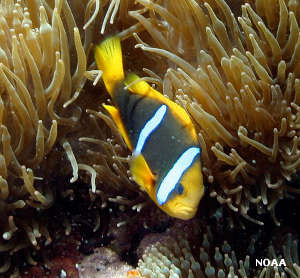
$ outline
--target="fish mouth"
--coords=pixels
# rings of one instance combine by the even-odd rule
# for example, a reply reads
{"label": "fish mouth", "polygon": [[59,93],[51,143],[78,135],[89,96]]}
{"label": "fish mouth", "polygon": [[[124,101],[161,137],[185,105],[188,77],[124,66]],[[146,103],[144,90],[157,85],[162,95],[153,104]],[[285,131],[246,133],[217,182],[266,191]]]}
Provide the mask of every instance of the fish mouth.
{"label": "fish mouth", "polygon": [[197,211],[197,207],[193,207],[185,205],[179,204],[176,207],[176,213],[175,217],[183,220],[187,220],[191,219],[195,215]]}

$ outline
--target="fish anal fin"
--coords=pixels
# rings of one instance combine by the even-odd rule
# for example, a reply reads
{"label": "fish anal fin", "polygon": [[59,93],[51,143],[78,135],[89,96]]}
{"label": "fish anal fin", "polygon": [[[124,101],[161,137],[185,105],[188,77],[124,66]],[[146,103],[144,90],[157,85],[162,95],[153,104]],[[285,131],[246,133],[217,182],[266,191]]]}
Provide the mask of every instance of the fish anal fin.
{"label": "fish anal fin", "polygon": [[154,191],[154,185],[155,177],[149,167],[142,154],[140,154],[136,156],[133,156],[131,163],[130,168],[131,173],[135,182],[140,185],[141,189],[147,192],[150,196],[151,197],[153,197]]}
{"label": "fish anal fin", "polygon": [[120,40],[121,39],[117,36],[113,37],[110,37],[101,42],[100,44],[95,47],[95,58],[98,69],[103,70],[102,78],[104,82],[106,88],[111,96],[116,85],[120,82],[124,80],[124,76],[122,56],[122,52]]}
{"label": "fish anal fin", "polygon": [[103,104],[103,106],[108,112],[111,116],[113,120],[120,132],[126,144],[131,151],[132,151],[132,145],[130,141],[129,137],[123,123],[121,118],[120,113],[116,107],[109,105]]}

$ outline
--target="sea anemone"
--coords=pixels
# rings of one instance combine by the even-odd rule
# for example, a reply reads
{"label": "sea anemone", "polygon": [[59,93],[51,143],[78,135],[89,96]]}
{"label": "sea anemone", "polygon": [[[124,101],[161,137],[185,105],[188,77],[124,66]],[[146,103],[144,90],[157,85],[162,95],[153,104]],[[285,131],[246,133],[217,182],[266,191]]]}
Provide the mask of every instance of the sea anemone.
{"label": "sea anemone", "polygon": [[271,260],[276,259],[279,265],[280,259],[284,259],[286,267],[278,267],[272,266],[264,267],[254,266],[258,251],[253,256],[247,255],[242,260],[240,254],[242,250],[233,250],[230,244],[226,240],[218,247],[215,242],[216,234],[212,233],[208,225],[206,232],[201,235],[202,239],[199,251],[195,250],[195,246],[189,243],[185,235],[177,231],[176,236],[172,235],[161,235],[157,236],[153,235],[156,239],[156,243],[151,244],[145,248],[139,260],[137,269],[141,278],[158,277],[205,277],[209,278],[234,277],[299,277],[300,271],[297,246],[297,240],[292,238],[292,234],[288,234],[285,238],[284,243],[280,248],[280,250],[276,252],[272,243],[269,246],[264,254],[264,258]]}
{"label": "sea anemone", "polygon": [[[151,42],[148,36],[133,34],[139,43],[136,47],[152,54],[152,59],[156,55],[161,62],[150,71],[150,78],[162,92],[182,105],[191,114],[196,126],[202,151],[203,170],[208,186],[210,196],[257,224],[264,224],[248,214],[253,207],[259,214],[269,210],[275,222],[279,225],[275,215],[275,207],[279,200],[287,197],[290,192],[299,193],[299,188],[294,188],[288,185],[300,168],[299,135],[300,104],[299,19],[300,4],[296,1],[273,0],[269,1],[249,1],[240,7],[241,17],[236,17],[224,0],[197,1],[191,0],[160,1],[136,0],[145,8],[129,12],[144,28],[151,37]],[[163,58],[168,68],[164,73],[162,70]]]}
{"label": "sea anemone", "polygon": [[[1,142],[0,165],[0,184],[1,214],[0,232],[1,236],[0,245],[1,258],[5,258],[0,269],[0,274],[10,269],[10,262],[13,255],[28,246],[32,246],[37,249],[52,242],[47,226],[47,219],[43,219],[43,212],[54,203],[56,189],[51,183],[50,176],[58,172],[54,167],[58,163],[57,155],[52,159],[55,143],[67,144],[64,138],[78,123],[81,113],[80,107],[71,103],[77,98],[85,83],[87,70],[87,59],[86,54],[90,48],[92,23],[84,32],[80,33],[73,16],[72,10],[67,1],[43,1],[24,1],[2,0],[0,4],[0,100]],[[86,22],[94,6],[86,1],[81,1],[87,4]],[[30,253],[25,254],[29,262],[33,262]],[[84,46],[80,37],[84,36]]]}
{"label": "sea anemone", "polygon": [[[91,184],[91,193],[101,197],[102,207],[106,206],[108,200],[117,203],[131,207],[144,200],[140,197],[141,193],[131,177],[129,170],[130,155],[122,137],[113,121],[103,109],[102,104],[107,101],[108,95],[104,88],[100,86],[101,71],[94,72],[92,69],[86,76],[94,82],[86,85],[84,97],[79,98],[77,102],[84,111],[81,120],[81,125],[85,129],[78,129],[69,140],[68,157],[72,164],[73,172],[73,177],[77,178],[79,176],[78,171],[82,170],[90,175],[87,179],[85,174],[81,174],[80,178],[86,182]],[[134,7],[134,1],[130,0],[125,1],[110,1],[104,2],[105,9],[99,11],[99,14],[96,19],[100,21],[100,39],[111,33],[119,32],[120,37],[124,40],[131,36],[133,32],[143,30],[140,24],[134,24],[135,20],[128,16],[129,9]],[[132,39],[130,44],[131,48],[125,45],[125,51],[135,52]],[[98,36],[95,41],[100,41]]]}
{"label": "sea anemone", "polygon": [[[202,150],[203,169],[210,196],[257,224],[263,224],[248,214],[253,207],[259,213],[269,210],[276,224],[275,207],[279,200],[300,191],[290,185],[300,166],[299,143],[300,100],[299,27],[300,4],[296,1],[274,0],[229,1],[233,9],[223,0],[135,0],[88,0],[80,1],[54,0],[26,1],[0,0],[0,99],[1,141],[0,166],[1,230],[0,251],[3,262],[0,273],[6,272],[17,254],[22,254],[30,264],[35,264],[31,251],[41,249],[52,241],[45,212],[54,204],[58,191],[54,184],[56,175],[64,179],[72,172],[71,183],[78,179],[80,169],[89,174],[91,206],[105,207],[107,202],[120,204],[113,213],[120,213],[117,228],[136,219],[123,206],[140,210],[144,205],[138,186],[133,183],[128,170],[128,151],[112,120],[99,108],[108,95],[100,88],[85,83],[90,78],[95,85],[102,76],[88,56],[92,49],[91,42],[98,43],[100,34],[118,33],[125,44],[124,55],[133,54],[127,64],[131,70],[139,71],[140,64],[151,65],[151,69],[144,70],[149,76],[143,78],[154,85],[165,95],[182,105],[190,114],[196,125]],[[199,261],[195,256],[188,240],[177,235],[169,238],[174,242],[149,248],[139,265],[140,273],[144,276],[154,273],[178,276],[201,275],[209,277],[231,275],[250,276],[249,257],[238,263],[236,254],[225,241],[217,249],[208,229],[203,237]],[[64,151],[72,167],[61,167],[61,155]],[[93,231],[100,228],[100,215],[98,209]],[[299,273],[299,262],[287,267],[292,272]],[[132,35],[138,42],[137,49],[133,49]],[[71,223],[66,220],[66,233],[70,233]],[[174,263],[164,267],[163,263],[174,259]],[[153,269],[148,265],[149,259],[154,262]],[[272,274],[277,275],[282,272],[279,268]],[[151,220],[159,222],[155,214]],[[136,222],[146,227],[145,221]],[[270,273],[267,269],[260,277]],[[96,24],[99,32],[93,31]],[[62,197],[69,196],[67,190]],[[85,182],[85,174],[80,176]]]}

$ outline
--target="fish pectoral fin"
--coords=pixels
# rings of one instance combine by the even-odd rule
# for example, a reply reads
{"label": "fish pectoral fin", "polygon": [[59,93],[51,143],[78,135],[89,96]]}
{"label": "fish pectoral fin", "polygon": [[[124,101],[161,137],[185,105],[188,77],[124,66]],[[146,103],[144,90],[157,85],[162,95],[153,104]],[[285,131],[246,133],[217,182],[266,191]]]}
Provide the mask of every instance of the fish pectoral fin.
{"label": "fish pectoral fin", "polygon": [[137,184],[139,184],[142,190],[145,191],[149,193],[153,191],[155,178],[149,167],[142,154],[140,154],[136,156],[133,156],[130,167],[131,175],[132,173],[133,178]]}
{"label": "fish pectoral fin", "polygon": [[117,35],[113,37],[110,37],[101,42],[100,44],[95,47],[95,58],[98,69],[103,70],[102,78],[104,82],[106,88],[108,92],[112,95],[115,86],[124,79],[123,63],[122,58],[122,52],[120,39]]}
{"label": "fish pectoral fin", "polygon": [[108,112],[111,116],[113,120],[121,134],[126,144],[131,151],[132,151],[132,146],[128,135],[124,125],[121,118],[120,114],[117,108],[113,106],[109,105],[103,104],[103,106]]}

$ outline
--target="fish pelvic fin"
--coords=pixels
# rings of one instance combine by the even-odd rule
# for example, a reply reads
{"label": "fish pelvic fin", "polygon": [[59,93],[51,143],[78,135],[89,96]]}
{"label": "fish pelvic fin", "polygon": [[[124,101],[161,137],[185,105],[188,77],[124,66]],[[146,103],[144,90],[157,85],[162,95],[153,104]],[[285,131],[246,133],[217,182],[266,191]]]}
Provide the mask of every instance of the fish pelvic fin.
{"label": "fish pelvic fin", "polygon": [[124,74],[123,65],[121,44],[120,39],[117,35],[113,37],[110,37],[101,42],[100,44],[95,47],[95,58],[98,69],[102,71],[102,78],[104,82],[106,88],[110,95],[112,96],[115,86],[119,83],[124,80]]}
{"label": "fish pelvic fin", "polygon": [[130,168],[131,173],[135,182],[140,185],[141,190],[146,191],[153,199],[154,193],[154,185],[155,177],[149,167],[143,155],[139,154],[140,155],[133,155],[131,163]]}
{"label": "fish pelvic fin", "polygon": [[118,129],[122,136],[127,146],[131,151],[133,150],[132,145],[130,141],[129,137],[126,130],[121,118],[120,113],[117,109],[116,107],[109,105],[103,104],[103,106],[111,116]]}

